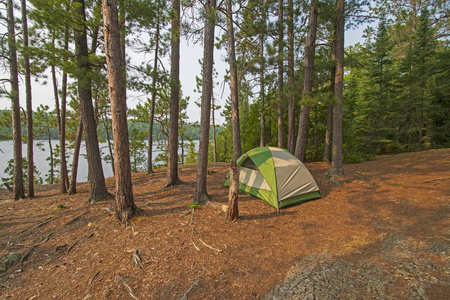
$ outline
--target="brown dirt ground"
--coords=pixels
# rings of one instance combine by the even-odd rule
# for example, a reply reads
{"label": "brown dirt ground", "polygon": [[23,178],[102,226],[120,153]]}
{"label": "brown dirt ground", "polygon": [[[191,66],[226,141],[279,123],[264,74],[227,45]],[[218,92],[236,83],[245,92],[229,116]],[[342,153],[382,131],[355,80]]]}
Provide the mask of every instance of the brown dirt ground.
{"label": "brown dirt ground", "polygon": [[[240,219],[235,223],[227,223],[221,206],[227,202],[228,190],[222,186],[227,170],[227,164],[215,163],[209,165],[208,188],[212,201],[209,205],[193,209],[188,206],[191,202],[194,188],[191,183],[162,190],[166,170],[159,170],[153,175],[138,173],[133,175],[135,202],[144,211],[125,225],[117,222],[113,214],[113,200],[85,207],[89,186],[86,182],[78,186],[79,193],[71,196],[59,194],[56,186],[38,187],[38,198],[31,200],[10,201],[4,190],[0,197],[0,255],[3,261],[0,277],[0,299],[181,299],[247,299],[268,297],[272,299],[335,298],[362,298],[357,295],[388,299],[450,299],[450,149],[378,157],[365,163],[344,165],[346,174],[332,181],[325,176],[329,163],[307,163],[325,198],[284,209],[278,214],[274,208],[242,193],[239,199]],[[182,181],[195,182],[196,165],[182,165],[179,172]],[[136,267],[132,257],[137,249],[142,260],[142,267]],[[374,279],[385,285],[382,289],[372,288]],[[307,282],[314,282],[313,291],[305,291]],[[110,191],[114,189],[114,180],[109,178],[107,184]],[[344,282],[355,282],[338,288]],[[324,290],[318,291],[318,285],[324,286]]]}

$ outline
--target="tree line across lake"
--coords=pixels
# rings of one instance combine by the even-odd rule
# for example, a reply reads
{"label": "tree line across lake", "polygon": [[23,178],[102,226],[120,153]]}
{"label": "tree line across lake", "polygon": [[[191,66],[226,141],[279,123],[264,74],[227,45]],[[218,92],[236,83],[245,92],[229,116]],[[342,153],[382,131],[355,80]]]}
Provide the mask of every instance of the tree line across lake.
{"label": "tree line across lake", "polygon": [[[193,202],[203,203],[208,200],[206,181],[208,161],[231,161],[232,177],[229,218],[237,218],[235,162],[242,153],[255,147],[269,145],[283,147],[303,161],[323,160],[331,162],[329,176],[343,175],[343,162],[358,162],[376,155],[450,147],[450,29],[448,0],[380,0],[284,0],[208,1],[70,0],[2,0],[6,8],[8,39],[3,39],[2,56],[10,74],[10,87],[3,90],[11,99],[11,124],[14,147],[13,197],[17,199],[25,197],[21,148],[22,124],[26,124],[26,141],[30,144],[50,120],[57,125],[47,126],[47,135],[57,135],[60,142],[61,193],[77,191],[70,183],[66,159],[66,139],[78,144],[85,137],[91,186],[90,203],[109,198],[104,182],[98,148],[99,138],[111,136],[110,152],[116,175],[116,213],[122,221],[137,212],[131,191],[130,143],[134,134],[149,142],[147,172],[152,173],[152,133],[159,131],[166,141],[167,155],[167,187],[181,183],[178,174],[178,150],[181,137],[190,128],[198,128],[199,149],[196,158],[198,169]],[[186,123],[186,106],[192,99],[183,96],[179,73],[180,41],[183,37],[203,44],[202,70],[197,79],[201,116],[197,127]],[[51,112],[45,105],[32,112],[31,78],[43,79],[45,70],[51,74],[50,84],[54,91],[55,110]],[[225,103],[218,103],[213,90],[221,81],[214,69],[214,48],[226,49],[229,69],[224,80],[229,83],[230,95]],[[344,48],[345,30],[368,25],[363,40],[355,45]],[[147,95],[147,99],[131,109],[126,108],[127,90]],[[224,124],[216,130],[215,117],[219,104],[223,105]],[[26,94],[19,99],[19,73],[25,77]],[[136,65],[129,59],[134,51],[146,57]],[[28,179],[28,197],[34,196],[33,186]],[[162,57],[170,57],[170,63],[165,67]],[[73,160],[71,171],[76,173],[77,162]],[[27,153],[27,162],[32,161],[33,153]],[[32,174],[32,164],[28,164],[28,174]]]}

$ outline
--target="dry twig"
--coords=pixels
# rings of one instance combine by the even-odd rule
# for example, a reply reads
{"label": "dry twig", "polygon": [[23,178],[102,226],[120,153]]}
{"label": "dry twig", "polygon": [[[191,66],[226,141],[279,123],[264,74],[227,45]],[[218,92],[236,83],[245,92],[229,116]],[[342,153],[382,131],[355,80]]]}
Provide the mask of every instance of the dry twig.
{"label": "dry twig", "polygon": [[122,280],[122,284],[128,289],[129,293],[130,296],[134,299],[139,300],[134,294],[132,288],[128,285]]}
{"label": "dry twig", "polygon": [[187,295],[191,292],[195,285],[196,286],[198,284],[199,280],[198,278],[195,283],[192,284],[186,292],[180,299],[181,300],[187,300]]}
{"label": "dry twig", "polygon": [[143,265],[142,260],[139,253],[139,250],[135,250],[133,253],[133,260],[135,267],[142,269],[143,267]]}
{"label": "dry twig", "polygon": [[200,239],[198,240],[203,243],[205,246],[211,249],[220,253],[223,252],[222,250],[214,248],[210,246]]}
{"label": "dry twig", "polygon": [[192,239],[191,240],[191,241],[197,251],[200,251],[200,248],[196,245]]}

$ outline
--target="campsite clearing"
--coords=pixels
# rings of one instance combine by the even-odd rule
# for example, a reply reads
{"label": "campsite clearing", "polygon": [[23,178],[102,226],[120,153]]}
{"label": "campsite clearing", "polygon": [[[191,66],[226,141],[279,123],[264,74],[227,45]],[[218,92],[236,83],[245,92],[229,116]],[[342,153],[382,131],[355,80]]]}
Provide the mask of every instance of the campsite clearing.
{"label": "campsite clearing", "polygon": [[[195,299],[249,299],[258,298],[283,299],[336,298],[387,299],[450,299],[450,149],[378,157],[365,163],[344,165],[346,175],[333,179],[324,176],[330,164],[318,162],[305,164],[321,189],[323,198],[282,209],[278,214],[275,208],[244,194],[240,194],[239,203],[240,219],[234,223],[227,223],[221,206],[227,203],[228,189],[222,186],[229,167],[224,163],[209,164],[208,188],[212,201],[208,206],[190,208],[194,187],[188,184],[161,190],[165,179],[165,170],[157,170],[154,175],[139,173],[133,175],[135,202],[144,211],[125,226],[117,222],[113,215],[113,201],[108,201],[90,206],[83,206],[89,196],[87,183],[80,184],[76,195],[58,195],[58,186],[40,186],[37,190],[38,198],[31,200],[10,201],[5,190],[0,193],[0,299]],[[195,182],[196,165],[180,166],[180,178],[187,182]],[[108,188],[113,191],[114,180],[110,177],[107,181]]]}

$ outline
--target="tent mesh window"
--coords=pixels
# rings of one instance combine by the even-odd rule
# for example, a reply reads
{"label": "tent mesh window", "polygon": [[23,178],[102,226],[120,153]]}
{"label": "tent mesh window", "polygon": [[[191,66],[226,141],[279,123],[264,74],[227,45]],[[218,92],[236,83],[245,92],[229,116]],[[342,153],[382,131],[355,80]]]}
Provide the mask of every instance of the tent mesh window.
{"label": "tent mesh window", "polygon": [[256,170],[260,171],[259,170],[255,163],[249,158],[245,160],[241,165],[241,167],[244,167],[250,169]]}

